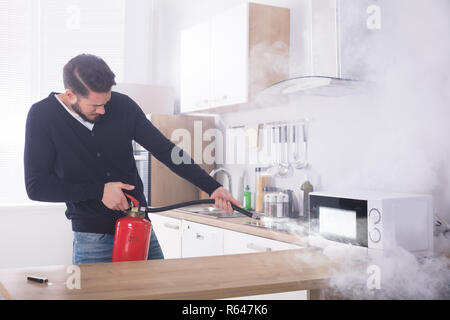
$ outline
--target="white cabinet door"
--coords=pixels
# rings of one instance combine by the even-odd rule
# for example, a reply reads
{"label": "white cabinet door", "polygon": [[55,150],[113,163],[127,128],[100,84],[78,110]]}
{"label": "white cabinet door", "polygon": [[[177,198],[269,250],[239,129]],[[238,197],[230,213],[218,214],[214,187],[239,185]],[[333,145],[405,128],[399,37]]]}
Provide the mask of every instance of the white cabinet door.
{"label": "white cabinet door", "polygon": [[266,252],[282,250],[298,249],[302,247],[292,244],[283,242],[255,236],[238,232],[228,230],[224,230],[224,254],[238,254],[245,253]]}
{"label": "white cabinet door", "polygon": [[222,13],[212,17],[211,22],[211,100],[210,107],[216,107],[234,104],[244,103],[248,101],[248,79],[249,21],[248,4],[245,3],[234,7]]}
{"label": "white cabinet door", "polygon": [[183,220],[182,223],[182,258],[191,257],[223,255],[223,229],[218,228]]}
{"label": "white cabinet door", "polygon": [[180,76],[181,80],[180,88],[181,112],[190,112],[209,108],[210,90],[210,36],[210,22],[209,20],[181,32],[181,63],[180,68],[181,72]]}
{"label": "white cabinet door", "polygon": [[181,250],[181,220],[156,214],[148,214],[151,221],[156,234],[160,245],[166,259],[174,259],[182,257]]}

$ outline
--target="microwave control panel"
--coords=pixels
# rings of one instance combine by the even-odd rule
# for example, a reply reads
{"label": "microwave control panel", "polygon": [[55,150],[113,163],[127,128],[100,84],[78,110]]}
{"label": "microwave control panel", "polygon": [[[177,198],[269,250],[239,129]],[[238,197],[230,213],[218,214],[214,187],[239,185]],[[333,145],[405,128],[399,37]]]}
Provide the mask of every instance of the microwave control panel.
{"label": "microwave control panel", "polygon": [[369,211],[368,216],[368,232],[369,248],[378,249],[382,249],[382,241],[383,237],[382,230],[382,214],[380,209],[372,207]]}

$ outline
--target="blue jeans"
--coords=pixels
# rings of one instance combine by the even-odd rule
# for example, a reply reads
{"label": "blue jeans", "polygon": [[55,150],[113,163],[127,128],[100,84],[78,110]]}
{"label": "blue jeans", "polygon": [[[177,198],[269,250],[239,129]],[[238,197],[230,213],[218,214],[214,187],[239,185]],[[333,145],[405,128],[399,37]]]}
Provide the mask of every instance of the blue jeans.
{"label": "blue jeans", "polygon": [[[105,234],[74,232],[72,264],[76,265],[81,264],[104,263],[111,262],[114,239],[114,235]],[[148,260],[164,259],[164,256],[153,228],[152,227],[151,233]]]}

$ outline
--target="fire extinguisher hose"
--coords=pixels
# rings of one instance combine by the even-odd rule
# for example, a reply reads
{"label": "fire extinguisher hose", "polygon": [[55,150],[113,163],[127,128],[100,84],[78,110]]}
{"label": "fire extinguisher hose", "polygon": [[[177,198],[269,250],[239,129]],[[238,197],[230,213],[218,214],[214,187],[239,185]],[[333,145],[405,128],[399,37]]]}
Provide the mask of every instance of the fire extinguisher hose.
{"label": "fire extinguisher hose", "polygon": [[[204,200],[197,200],[185,202],[174,204],[168,206],[160,207],[147,207],[145,210],[146,213],[153,213],[167,211],[190,206],[194,205],[207,204],[214,204],[216,200],[212,199],[206,199]],[[236,211],[241,213],[251,218],[253,218],[257,219],[255,215],[252,213],[233,204],[231,204],[232,208]]]}

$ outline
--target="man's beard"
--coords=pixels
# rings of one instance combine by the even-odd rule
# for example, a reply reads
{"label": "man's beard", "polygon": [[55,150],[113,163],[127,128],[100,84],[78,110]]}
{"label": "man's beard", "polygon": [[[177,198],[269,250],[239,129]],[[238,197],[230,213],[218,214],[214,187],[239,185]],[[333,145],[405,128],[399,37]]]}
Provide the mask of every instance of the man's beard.
{"label": "man's beard", "polygon": [[71,105],[72,110],[76,113],[85,121],[93,124],[99,121],[102,117],[102,115],[98,115],[94,120],[90,119],[83,113],[82,112],[78,102],[76,103]]}

